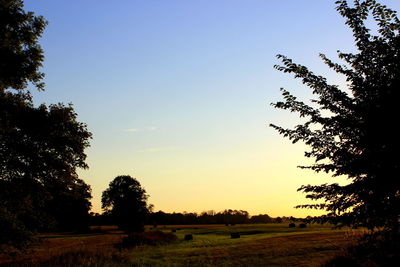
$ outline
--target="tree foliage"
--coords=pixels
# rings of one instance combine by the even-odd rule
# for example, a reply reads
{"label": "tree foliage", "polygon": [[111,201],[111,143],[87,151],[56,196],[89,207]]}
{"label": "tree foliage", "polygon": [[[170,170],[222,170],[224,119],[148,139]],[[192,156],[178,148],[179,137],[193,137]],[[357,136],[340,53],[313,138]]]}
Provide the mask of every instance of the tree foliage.
{"label": "tree foliage", "polygon": [[33,106],[32,102],[22,94],[15,94],[8,92],[0,93],[0,121],[1,125],[0,154],[0,175],[3,180],[10,180],[18,178],[28,178],[44,183],[56,179],[63,178],[67,175],[76,176],[76,168],[88,168],[85,162],[86,156],[84,151],[89,145],[89,140],[91,135],[87,130],[86,125],[77,121],[77,115],[74,111],[71,105],[67,106],[60,104],[47,106],[42,104],[37,108]]}
{"label": "tree foliage", "polygon": [[51,196],[44,207],[46,213],[50,215],[52,219],[56,222],[55,227],[57,230],[66,231],[84,231],[88,229],[90,217],[89,213],[91,206],[91,188],[82,180],[76,177],[64,178],[46,184],[46,191],[49,192]]}
{"label": "tree foliage", "polygon": [[102,207],[105,212],[110,214],[117,221],[119,228],[124,230],[127,232],[140,232],[144,230],[144,223],[149,212],[147,204],[148,195],[137,180],[128,175],[121,175],[123,176],[118,176],[109,184],[109,188],[102,193]]}
{"label": "tree foliage", "polygon": [[[298,206],[304,208],[313,208],[326,210],[327,214],[318,218],[320,222],[328,221],[339,225],[364,226],[371,229],[382,227],[396,232],[399,228],[400,204],[400,159],[397,154],[400,149],[400,140],[398,133],[396,120],[399,115],[398,101],[400,94],[400,22],[394,11],[372,0],[356,1],[351,6],[345,1],[337,1],[337,11],[346,19],[346,23],[353,32],[357,53],[338,52],[339,58],[343,60],[344,64],[335,63],[322,54],[320,56],[329,67],[346,78],[348,88],[342,89],[335,85],[330,85],[324,77],[316,75],[304,66],[295,63],[285,56],[278,55],[284,66],[275,66],[278,70],[293,74],[309,87],[317,98],[312,100],[312,105],[299,101],[285,89],[281,89],[285,101],[273,104],[276,108],[288,110],[308,119],[305,123],[298,125],[292,130],[271,124],[271,126],[294,143],[302,141],[310,147],[304,156],[315,159],[315,165],[302,167],[319,172],[331,173],[334,177],[347,176],[350,183],[341,186],[337,183],[317,185],[304,185],[297,190],[307,193],[307,198],[318,201],[323,201],[322,203]],[[373,34],[366,24],[369,19],[377,23],[377,33]]]}
{"label": "tree foliage", "polygon": [[35,16],[33,12],[25,12],[23,9],[23,0],[0,0],[0,91],[10,88],[18,90],[25,89],[30,81],[39,89],[44,89],[44,84],[42,81],[44,74],[39,71],[44,58],[43,51],[38,42],[44,30],[47,23],[42,16]]}
{"label": "tree foliage", "polygon": [[36,231],[47,230],[75,230],[84,228],[89,218],[91,191],[89,186],[79,179],[76,172],[76,168],[87,168],[85,150],[89,145],[91,135],[85,124],[77,121],[77,115],[71,105],[58,104],[34,106],[31,95],[26,89],[30,82],[40,90],[44,88],[43,75],[39,70],[44,59],[42,50],[38,42],[47,23],[44,18],[23,10],[23,0],[0,0],[0,138],[0,229],[0,244],[20,248],[24,247]]}
{"label": "tree foliage", "polygon": [[[80,180],[76,172],[76,168],[88,168],[85,162],[86,156],[84,151],[89,145],[90,134],[87,130],[86,125],[77,121],[76,114],[71,106],[55,105],[34,107],[31,101],[23,94],[14,94],[10,92],[1,92],[0,97],[0,179],[1,186],[0,198],[4,212],[0,215],[13,221],[13,225],[24,225],[25,230],[32,233],[38,230],[59,230],[82,229],[89,219],[88,215],[91,205],[89,201],[91,197],[90,187]],[[12,213],[12,217],[6,215]]]}

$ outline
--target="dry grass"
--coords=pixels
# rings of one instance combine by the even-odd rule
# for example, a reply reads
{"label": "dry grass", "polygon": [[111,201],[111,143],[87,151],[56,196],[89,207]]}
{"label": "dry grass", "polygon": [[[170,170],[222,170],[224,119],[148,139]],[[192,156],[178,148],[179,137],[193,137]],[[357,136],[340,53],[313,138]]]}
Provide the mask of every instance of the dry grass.
{"label": "dry grass", "polygon": [[171,266],[318,266],[337,255],[343,252],[348,243],[343,232],[335,231],[336,232],[316,233],[308,233],[277,236],[273,237],[231,240],[226,240],[226,243],[218,244],[218,242],[206,241],[190,244],[182,244],[175,246],[154,248],[151,252],[145,249],[139,250],[133,250],[130,252],[131,258],[140,259],[140,262],[136,261],[138,265],[142,264],[152,266],[164,266],[159,262],[166,262],[171,263]]}
{"label": "dry grass", "polygon": [[[209,224],[207,225],[158,225],[157,228],[160,229],[185,229],[202,228],[214,228],[225,227],[225,224]],[[145,228],[147,229],[151,229],[154,227],[150,225],[146,225]]]}
{"label": "dry grass", "polygon": [[70,253],[78,251],[112,251],[114,245],[119,243],[123,235],[121,234],[104,234],[82,235],[72,235],[60,234],[56,235],[52,234],[47,236],[42,235],[38,245],[34,246],[30,251],[20,253],[15,257],[12,258],[4,256],[0,257],[0,263],[13,262],[17,263],[26,262],[36,263],[45,261],[51,258],[59,256],[66,253]]}
{"label": "dry grass", "polygon": [[[103,233],[81,235],[63,234],[52,234],[42,235],[43,242],[37,246],[29,253],[19,255],[18,258],[10,259],[1,258],[0,262],[9,266],[318,266],[344,251],[345,247],[354,243],[360,233],[346,230],[336,231],[330,230],[328,226],[314,226],[304,229],[290,228],[285,224],[280,225],[272,224],[268,225],[241,225],[225,227],[221,225],[165,226],[157,227],[169,233],[172,228],[180,228],[176,233],[179,240],[169,244],[154,246],[144,246],[128,249],[118,250],[115,245],[121,242],[123,235],[114,228],[110,227],[103,229]],[[241,239],[230,239],[230,231],[241,232]],[[193,234],[195,240],[189,241],[183,241],[184,234]]]}

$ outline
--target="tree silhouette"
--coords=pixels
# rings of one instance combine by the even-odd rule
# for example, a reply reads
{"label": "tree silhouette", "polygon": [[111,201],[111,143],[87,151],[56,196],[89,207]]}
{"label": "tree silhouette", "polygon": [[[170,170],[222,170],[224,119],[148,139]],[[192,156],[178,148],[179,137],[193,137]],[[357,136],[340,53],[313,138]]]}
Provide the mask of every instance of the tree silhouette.
{"label": "tree silhouette", "polygon": [[19,248],[25,246],[35,231],[64,228],[73,229],[83,228],[87,221],[91,195],[90,187],[77,177],[76,168],[87,168],[85,150],[89,145],[91,135],[85,124],[77,121],[77,115],[71,105],[58,104],[34,106],[31,95],[26,89],[30,82],[40,90],[44,88],[43,78],[44,74],[39,71],[43,61],[43,52],[38,41],[47,23],[44,18],[23,10],[23,0],[0,0],[0,189],[0,245],[8,245]]}
{"label": "tree silhouette", "polygon": [[[317,98],[309,105],[299,101],[287,91],[281,88],[284,101],[273,104],[276,108],[288,110],[308,119],[305,123],[297,126],[293,129],[287,129],[271,124],[281,134],[295,142],[302,141],[311,147],[304,156],[315,159],[315,165],[302,167],[316,171],[330,173],[334,176],[346,176],[349,180],[348,185],[331,184],[315,185],[304,185],[297,190],[307,193],[307,198],[314,200],[323,200],[323,203],[297,206],[303,208],[313,208],[327,210],[327,214],[318,218],[320,222],[331,222],[339,225],[364,226],[370,229],[382,227],[395,233],[399,231],[400,201],[400,159],[398,155],[400,144],[396,121],[399,114],[398,104],[400,93],[400,22],[395,12],[373,0],[355,1],[352,7],[345,1],[337,1],[337,11],[346,19],[346,23],[353,32],[357,53],[343,53],[339,51],[338,56],[346,63],[341,65],[333,62],[321,53],[321,58],[332,69],[346,78],[349,89],[340,90],[338,86],[328,84],[325,78],[315,74],[302,65],[295,64],[285,56],[278,55],[284,66],[275,66],[278,70],[293,74],[309,87]],[[374,36],[365,24],[370,15],[377,25],[378,33]]]}
{"label": "tree silhouette", "polygon": [[84,231],[88,229],[90,217],[89,213],[91,206],[90,200],[91,198],[91,188],[82,180],[76,177],[72,177],[72,179],[59,179],[46,184],[46,188],[52,197],[45,203],[45,212],[54,218],[56,223],[55,228],[62,231],[69,231],[73,230]]}
{"label": "tree silhouette", "polygon": [[23,9],[23,0],[0,0],[0,91],[10,88],[21,90],[26,88],[29,82],[33,83],[39,89],[43,89],[44,85],[42,81],[44,74],[39,71],[44,58],[43,51],[38,42],[38,38],[40,38],[44,30],[47,23],[42,16],[34,16],[34,12],[25,12]]}
{"label": "tree silhouette", "polygon": [[[31,101],[22,94],[14,94],[10,92],[1,92],[0,97],[0,179],[1,183],[0,192],[0,198],[2,205],[1,217],[8,218],[9,225],[23,225],[26,233],[41,230],[51,230],[82,229],[87,222],[91,195],[90,187],[77,177],[76,168],[88,168],[85,162],[86,156],[84,151],[89,145],[90,134],[87,130],[86,125],[76,121],[76,114],[71,106],[57,105],[34,107]],[[9,214],[14,214],[10,218]]]}
{"label": "tree silhouette", "polygon": [[144,230],[144,223],[149,212],[147,204],[148,195],[137,180],[128,175],[121,176],[117,176],[109,185],[109,188],[102,193],[102,207],[105,212],[110,214],[117,221],[119,228],[127,232],[140,232]]}

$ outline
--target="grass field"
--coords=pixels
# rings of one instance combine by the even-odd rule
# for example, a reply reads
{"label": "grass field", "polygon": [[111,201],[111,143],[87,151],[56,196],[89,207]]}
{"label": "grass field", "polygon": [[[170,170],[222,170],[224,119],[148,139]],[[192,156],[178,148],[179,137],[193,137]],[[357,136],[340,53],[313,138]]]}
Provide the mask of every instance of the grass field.
{"label": "grass field", "polygon": [[[342,253],[345,247],[355,242],[358,232],[347,230],[331,230],[330,226],[310,225],[305,228],[289,228],[287,224],[255,224],[230,226],[221,225],[161,226],[157,229],[170,233],[175,228],[178,240],[168,244],[162,244],[155,246],[142,246],[126,249],[119,249],[115,247],[124,235],[112,227],[94,227],[99,233],[81,235],[65,234],[51,234],[41,235],[42,242],[29,253],[22,254],[13,259],[1,259],[5,266],[319,266],[336,255]],[[240,239],[231,239],[230,232],[240,232]],[[183,241],[185,234],[193,234],[193,240]],[[149,227],[146,231],[153,231]]]}

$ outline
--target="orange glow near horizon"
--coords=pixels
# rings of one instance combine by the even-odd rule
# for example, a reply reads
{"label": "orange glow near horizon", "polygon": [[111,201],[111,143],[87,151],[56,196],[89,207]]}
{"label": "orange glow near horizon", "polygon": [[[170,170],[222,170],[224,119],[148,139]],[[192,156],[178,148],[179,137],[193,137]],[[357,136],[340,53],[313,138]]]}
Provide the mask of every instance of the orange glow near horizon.
{"label": "orange glow near horizon", "polygon": [[[109,159],[96,159],[96,166],[91,166],[95,171],[90,170],[81,172],[81,176],[93,187],[93,211],[101,213],[101,205],[100,200],[101,192],[107,188],[109,182],[119,174],[128,174],[138,179],[149,195],[149,203],[154,205],[154,211],[161,210],[165,212],[195,212],[199,213],[210,210],[219,211],[226,209],[246,210],[252,215],[267,214],[273,217],[282,216],[304,217],[310,215],[320,215],[322,211],[298,209],[293,206],[310,202],[305,199],[305,195],[296,191],[301,184],[320,184],[326,182],[336,182],[328,175],[316,174],[311,171],[299,169],[296,165],[307,164],[312,161],[303,158],[304,145],[293,145],[282,139],[280,143],[262,142],[250,142],[237,147],[213,147],[212,151],[208,148],[197,148],[197,150],[181,149],[147,152],[136,157],[127,155],[124,161],[113,162]],[[125,166],[139,166],[134,169],[129,169]]]}

